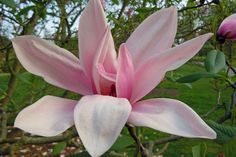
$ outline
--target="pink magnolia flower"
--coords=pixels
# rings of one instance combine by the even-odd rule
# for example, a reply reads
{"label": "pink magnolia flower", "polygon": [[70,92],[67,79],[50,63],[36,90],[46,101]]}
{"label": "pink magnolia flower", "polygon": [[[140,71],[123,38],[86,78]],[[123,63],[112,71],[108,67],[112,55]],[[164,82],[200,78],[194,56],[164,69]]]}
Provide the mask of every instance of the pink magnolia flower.
{"label": "pink magnolia flower", "polygon": [[236,14],[234,14],[230,16],[225,19],[224,19],[219,28],[217,32],[217,36],[220,38],[227,39],[236,40]]}
{"label": "pink magnolia flower", "polygon": [[90,0],[88,5],[81,16],[79,27],[79,59],[69,52],[42,39],[31,36],[23,36],[17,37],[12,40],[16,55],[26,70],[34,74],[43,77],[47,82],[59,87],[84,95],[79,101],[66,99],[53,96],[45,96],[33,104],[27,107],[19,113],[15,121],[15,126],[25,131],[42,136],[54,136],[60,134],[73,125],[75,125],[83,144],[91,156],[96,157],[101,155],[109,149],[118,137],[124,125],[128,122],[136,126],[144,126],[168,133],[186,137],[197,137],[214,139],[216,134],[192,109],[182,102],[172,99],[164,98],[145,100],[139,100],[150,92],[163,78],[166,72],[178,68],[186,62],[196,54],[207,40],[213,35],[209,33],[198,37],[172,48],[177,28],[177,11],[175,7],[167,8],[155,13],[146,19],[133,33],[126,42],[120,46],[118,59],[116,59],[116,54],[110,30],[106,21],[102,6],[100,0]]}

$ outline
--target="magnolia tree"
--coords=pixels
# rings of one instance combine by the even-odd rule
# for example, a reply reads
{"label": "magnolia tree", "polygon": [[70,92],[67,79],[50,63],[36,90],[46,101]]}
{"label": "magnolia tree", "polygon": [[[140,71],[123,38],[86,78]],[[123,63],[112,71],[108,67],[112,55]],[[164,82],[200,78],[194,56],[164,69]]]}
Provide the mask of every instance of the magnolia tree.
{"label": "magnolia tree", "polygon": [[[116,29],[117,21],[108,25],[105,14],[106,2],[98,0],[90,0],[81,12],[78,29],[78,42],[79,52],[77,56],[65,49],[58,46],[50,41],[23,32],[12,39],[6,50],[13,48],[17,58],[14,65],[18,65],[11,69],[7,90],[3,91],[1,121],[2,125],[0,142],[4,147],[2,154],[15,153],[19,145],[30,144],[40,144],[53,143],[53,154],[57,155],[68,146],[78,147],[77,156],[89,156],[96,157],[104,155],[113,156],[128,156],[151,156],[155,155],[154,149],[161,144],[167,144],[156,154],[163,154],[169,142],[185,138],[209,139],[224,146],[225,150],[219,149],[215,154],[231,156],[234,148],[236,130],[233,126],[235,114],[235,96],[236,86],[234,79],[236,72],[233,66],[232,58],[229,60],[225,59],[224,51],[228,52],[224,44],[236,39],[236,15],[231,15],[224,20],[216,33],[206,33],[202,35],[197,34],[194,38],[185,41],[178,45],[174,43],[177,30],[178,12],[183,12],[191,9],[200,8],[213,4],[218,4],[218,1],[206,2],[180,9],[174,6],[164,7],[154,12],[155,5],[147,11],[150,15],[133,31],[129,37],[121,42],[118,51],[115,46],[110,28]],[[191,108],[181,100],[166,98],[156,98],[146,99],[146,95],[155,89],[169,71],[173,73],[167,78],[174,83],[183,83],[188,84],[203,78],[208,78],[217,92],[217,104],[209,111],[201,117]],[[66,90],[61,97],[54,93],[47,94],[41,92],[42,97],[19,109],[15,112],[11,123],[8,117],[10,109],[6,106],[12,102],[11,94],[14,89],[14,80],[20,71],[18,61],[30,73],[41,77],[50,84]],[[212,36],[216,37],[214,45],[206,55],[205,64],[206,71],[183,76],[173,74],[174,70],[180,67],[196,55],[208,40],[213,40]],[[164,139],[157,136],[149,142],[142,140],[141,136],[149,136],[140,130],[150,127],[149,132],[163,132],[173,135]],[[192,153],[194,157],[201,157],[207,154],[207,144],[203,142],[192,147]],[[224,90],[231,88],[231,99],[227,104],[221,103],[221,94]],[[221,109],[221,116],[216,122],[205,119],[211,114]],[[64,47],[72,36],[67,19],[68,36],[59,44]],[[126,15],[128,19],[136,13],[133,9],[129,8]],[[220,124],[228,120],[232,119],[232,124],[227,126]],[[70,90],[75,96],[70,99],[66,96]],[[66,9],[62,7],[61,12],[63,16],[67,14]],[[19,81],[30,82],[21,75]],[[128,2],[124,1],[121,10],[128,6]],[[8,1],[5,5],[13,5],[13,1]],[[118,15],[117,20],[121,17],[124,10]],[[61,20],[60,28],[64,28]],[[58,1],[59,7],[63,3]],[[47,5],[46,1],[41,5]],[[8,143],[14,143],[10,147]],[[67,32],[62,31],[60,35]],[[19,134],[24,134],[22,138]]]}

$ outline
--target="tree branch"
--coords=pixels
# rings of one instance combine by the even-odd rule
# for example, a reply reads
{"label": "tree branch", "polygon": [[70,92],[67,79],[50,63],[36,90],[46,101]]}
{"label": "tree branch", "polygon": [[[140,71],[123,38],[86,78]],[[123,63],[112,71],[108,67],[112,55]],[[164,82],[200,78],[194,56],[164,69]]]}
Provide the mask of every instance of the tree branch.
{"label": "tree branch", "polygon": [[136,134],[135,127],[132,126],[128,124],[125,126],[127,126],[129,133],[134,140],[136,144],[137,149],[136,150],[135,157],[138,156],[139,151],[141,152],[141,156],[144,157],[148,157],[148,156],[147,152],[145,148],[139,140]]}

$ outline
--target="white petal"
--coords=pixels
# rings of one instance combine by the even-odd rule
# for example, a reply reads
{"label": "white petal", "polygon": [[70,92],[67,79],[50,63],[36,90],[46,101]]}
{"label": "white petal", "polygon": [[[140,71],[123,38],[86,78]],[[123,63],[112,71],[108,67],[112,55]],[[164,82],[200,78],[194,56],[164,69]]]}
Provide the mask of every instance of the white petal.
{"label": "white petal", "polygon": [[23,130],[30,133],[42,136],[54,136],[59,134],[63,132],[73,125],[74,121],[73,120],[73,114],[74,108],[77,102],[77,101],[62,98],[51,96],[45,96],[33,104],[27,107],[20,112],[17,116],[15,120],[14,126]]}
{"label": "white petal", "polygon": [[196,137],[214,139],[216,138],[216,133],[197,115],[192,109],[182,102],[176,100],[170,99],[160,98],[158,99],[152,99],[138,102],[138,103],[133,105],[133,109],[130,115],[129,120],[130,123],[136,126],[144,126],[152,128],[160,131],[185,137]]}
{"label": "white petal", "polygon": [[117,98],[109,96],[94,95],[90,96],[86,96],[82,97],[78,104],[76,105],[74,113],[75,123],[78,132],[82,142],[86,149],[92,157],[97,157],[101,155],[107,151],[113,144],[119,135],[127,120],[129,116],[131,110],[131,106],[127,99],[121,98]]}

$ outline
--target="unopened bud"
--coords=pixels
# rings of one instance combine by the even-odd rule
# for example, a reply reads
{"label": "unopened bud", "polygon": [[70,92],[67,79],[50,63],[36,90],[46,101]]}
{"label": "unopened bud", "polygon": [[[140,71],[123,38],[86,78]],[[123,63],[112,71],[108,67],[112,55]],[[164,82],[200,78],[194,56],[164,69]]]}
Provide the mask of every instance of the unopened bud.
{"label": "unopened bud", "polygon": [[224,19],[219,28],[217,32],[217,40],[220,41],[224,41],[225,39],[236,40],[236,14],[234,14],[230,16],[225,19]]}

